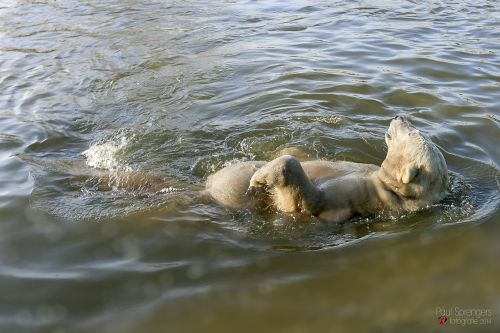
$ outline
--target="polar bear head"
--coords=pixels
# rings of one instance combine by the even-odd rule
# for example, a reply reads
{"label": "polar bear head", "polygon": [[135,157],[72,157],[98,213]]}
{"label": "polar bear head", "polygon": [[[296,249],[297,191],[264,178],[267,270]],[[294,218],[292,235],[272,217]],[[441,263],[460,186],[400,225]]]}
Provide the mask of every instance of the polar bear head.
{"label": "polar bear head", "polygon": [[422,133],[401,117],[396,117],[391,122],[388,130],[385,136],[385,140],[388,147],[387,155],[381,166],[382,175],[381,179],[389,188],[400,196],[406,199],[414,199],[424,204],[429,204],[441,200],[445,195],[448,182],[448,175],[447,166],[443,156],[428,136]]}

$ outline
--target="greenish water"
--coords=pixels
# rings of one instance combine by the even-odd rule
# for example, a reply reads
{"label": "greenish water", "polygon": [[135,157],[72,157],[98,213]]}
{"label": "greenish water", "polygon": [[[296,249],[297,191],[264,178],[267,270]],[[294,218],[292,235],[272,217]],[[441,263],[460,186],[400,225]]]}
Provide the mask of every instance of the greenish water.
{"label": "greenish water", "polygon": [[[403,332],[443,331],[486,332],[500,330],[500,217],[499,209],[500,6],[497,1],[193,1],[5,1],[0,4],[0,332]],[[403,115],[433,139],[446,157],[451,177],[450,195],[445,201],[418,213],[392,219],[358,219],[342,226],[324,225],[315,220],[295,221],[287,216],[246,211],[232,212],[213,204],[193,203],[175,193],[152,195],[116,190],[103,192],[87,177],[91,162],[103,167],[160,173],[187,183],[201,184],[209,174],[232,162],[272,158],[283,148],[298,147],[314,158],[380,164],[385,156],[384,134],[392,116]],[[489,309],[489,322],[462,325],[455,320],[469,317],[451,314],[443,328],[438,325],[438,309]],[[94,153],[92,162],[81,153],[88,149]]]}

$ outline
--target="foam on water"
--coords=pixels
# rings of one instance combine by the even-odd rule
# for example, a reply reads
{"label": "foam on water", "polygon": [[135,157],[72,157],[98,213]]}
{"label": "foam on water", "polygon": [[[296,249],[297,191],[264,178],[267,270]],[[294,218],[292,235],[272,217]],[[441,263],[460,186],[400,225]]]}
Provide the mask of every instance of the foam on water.
{"label": "foam on water", "polygon": [[113,171],[123,170],[128,171],[132,171],[132,169],[129,165],[125,164],[122,158],[124,149],[128,146],[135,136],[135,134],[129,134],[123,131],[115,135],[92,144],[88,149],[82,152],[82,154],[86,159],[86,164],[91,167]]}

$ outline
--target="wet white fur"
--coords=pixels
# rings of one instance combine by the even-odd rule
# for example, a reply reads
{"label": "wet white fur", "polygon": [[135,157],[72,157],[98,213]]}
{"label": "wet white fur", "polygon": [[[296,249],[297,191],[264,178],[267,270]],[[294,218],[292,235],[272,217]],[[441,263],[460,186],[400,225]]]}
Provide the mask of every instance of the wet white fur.
{"label": "wet white fur", "polygon": [[[399,118],[392,121],[386,135],[388,150],[387,155],[380,168],[374,165],[346,162],[313,161],[299,162],[295,157],[288,155],[279,157],[269,162],[249,162],[241,163],[225,168],[210,176],[207,182],[206,191],[220,204],[233,208],[242,208],[254,205],[259,196],[269,195],[269,200],[276,209],[288,213],[299,213],[317,216],[324,220],[336,222],[346,220],[355,215],[368,215],[383,211],[414,211],[441,200],[446,194],[448,175],[446,163],[442,154],[427,135],[420,132],[403,119]],[[249,184],[251,189],[265,189],[265,191],[247,191]]]}

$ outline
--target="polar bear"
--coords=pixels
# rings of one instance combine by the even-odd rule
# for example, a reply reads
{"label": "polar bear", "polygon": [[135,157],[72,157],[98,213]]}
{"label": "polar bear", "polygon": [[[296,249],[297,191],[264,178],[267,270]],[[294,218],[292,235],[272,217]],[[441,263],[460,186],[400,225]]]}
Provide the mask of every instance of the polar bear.
{"label": "polar bear", "polygon": [[385,138],[388,149],[387,155],[380,168],[374,165],[348,162],[308,161],[302,162],[290,155],[281,156],[269,162],[262,161],[242,162],[224,168],[208,177],[204,193],[223,206],[236,209],[251,207],[263,200],[283,213],[299,213],[317,217],[324,221],[335,222],[343,222],[356,215],[370,215],[382,211],[393,213],[417,210],[439,201],[445,197],[448,183],[448,172],[444,157],[428,136],[422,133],[401,117],[397,116],[391,122]]}
{"label": "polar bear", "polygon": [[[268,162],[264,161],[250,161],[233,164],[218,171],[208,177],[205,186],[192,185],[164,177],[138,172],[120,171],[109,174],[103,171],[96,174],[98,189],[105,190],[120,188],[137,192],[170,193],[174,192],[178,195],[190,196],[188,202],[212,200],[223,206],[234,209],[252,208],[263,204],[285,213],[295,213],[318,217],[323,221],[343,222],[356,215],[365,216],[380,212],[385,212],[390,214],[417,210],[439,201],[445,197],[449,180],[447,166],[444,157],[428,136],[422,133],[399,115],[393,119],[385,136],[388,151],[385,159],[380,167],[374,165],[350,162],[310,161],[300,162],[295,156],[285,155]],[[287,150],[297,156],[297,151]]]}

